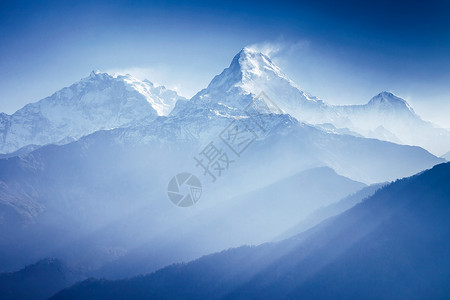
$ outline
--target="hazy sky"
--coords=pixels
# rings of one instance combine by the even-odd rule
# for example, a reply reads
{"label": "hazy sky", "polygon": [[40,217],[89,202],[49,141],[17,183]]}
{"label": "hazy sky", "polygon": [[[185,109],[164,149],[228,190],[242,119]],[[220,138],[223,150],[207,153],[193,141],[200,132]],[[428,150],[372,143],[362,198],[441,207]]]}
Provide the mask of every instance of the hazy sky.
{"label": "hazy sky", "polygon": [[12,113],[27,103],[36,101],[86,76],[94,69],[112,72],[126,72],[178,90],[180,94],[189,97],[206,86],[213,77],[227,67],[236,53],[244,46],[255,44],[271,53],[274,61],[303,89],[328,102],[345,104],[364,103],[380,91],[389,90],[408,100],[420,115],[450,129],[450,1],[382,1],[316,1],[291,3],[287,1],[125,1],[11,1],[0,0],[0,111]]}

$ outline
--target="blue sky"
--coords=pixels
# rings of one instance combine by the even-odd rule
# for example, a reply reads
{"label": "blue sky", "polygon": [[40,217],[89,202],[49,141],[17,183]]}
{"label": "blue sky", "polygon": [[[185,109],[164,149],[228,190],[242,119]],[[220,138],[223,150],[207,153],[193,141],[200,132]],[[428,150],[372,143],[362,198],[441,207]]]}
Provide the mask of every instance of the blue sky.
{"label": "blue sky", "polygon": [[113,72],[126,72],[178,90],[181,94],[189,97],[209,83],[213,76],[221,72],[242,47],[255,44],[265,49],[272,49],[272,58],[301,88],[331,103],[349,104],[366,102],[380,91],[389,90],[408,100],[420,115],[450,129],[450,40],[450,5],[443,1],[379,1],[375,2],[355,1],[315,1],[308,2],[270,1],[88,1],[1,1],[0,5],[0,111],[11,113],[30,102],[36,101],[86,76],[94,69]]}

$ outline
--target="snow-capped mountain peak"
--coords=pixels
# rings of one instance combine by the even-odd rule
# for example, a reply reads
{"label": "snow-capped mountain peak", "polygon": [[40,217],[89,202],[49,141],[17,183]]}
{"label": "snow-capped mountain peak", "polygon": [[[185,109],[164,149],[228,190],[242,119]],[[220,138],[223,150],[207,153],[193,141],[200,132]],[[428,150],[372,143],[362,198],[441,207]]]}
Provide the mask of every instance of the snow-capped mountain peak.
{"label": "snow-capped mountain peak", "polygon": [[51,143],[65,143],[96,131],[126,126],[134,122],[144,119],[150,119],[169,114],[177,100],[184,99],[175,92],[162,87],[156,87],[148,81],[141,81],[129,75],[121,75],[115,76],[97,71],[92,71],[89,76],[84,78],[70,86],[62,89],[50,96],[37,102],[28,104],[13,114],[0,116],[0,138],[3,142],[0,146],[0,153],[10,153],[28,145],[43,145]]}
{"label": "snow-capped mountain peak", "polygon": [[[105,88],[112,84],[123,84],[125,89],[131,92],[135,91],[142,95],[156,112],[158,116],[167,116],[171,111],[178,100],[185,100],[185,98],[178,95],[175,91],[168,89],[163,86],[155,86],[152,82],[147,79],[143,80],[138,79],[129,74],[122,75],[120,74],[115,74],[111,75],[105,72],[102,72],[98,70],[93,70],[88,77],[82,79],[77,83],[76,83],[71,87],[77,85],[79,90],[87,88]],[[68,89],[66,88],[58,92],[65,91]]]}
{"label": "snow-capped mountain peak", "polygon": [[[270,80],[281,80],[293,87],[298,88],[281,70],[268,56],[250,47],[246,47],[241,50],[233,59],[229,67],[225,70],[213,80],[208,88],[212,87],[217,88],[222,83],[232,84],[240,87],[248,93],[255,93],[255,81],[262,81],[267,85]],[[229,79],[225,81],[222,79]]]}
{"label": "snow-capped mountain peak", "polygon": [[412,107],[403,99],[397,96],[390,92],[382,91],[384,92],[382,92],[375,96],[368,102],[368,106],[375,107],[379,109],[388,110],[392,110],[405,109],[412,113],[414,113],[414,111]]}
{"label": "snow-capped mountain peak", "polygon": [[298,88],[281,70],[268,56],[252,48],[243,48],[233,59],[229,67],[223,70],[219,75],[215,76],[206,89],[199,92],[188,102],[179,102],[173,111],[173,115],[182,113],[184,115],[190,110],[202,110],[207,109],[214,110],[218,110],[224,113],[240,111],[259,95],[263,93],[279,108],[278,112],[288,113],[293,115],[301,107],[311,105],[323,105],[323,101],[319,100]]}

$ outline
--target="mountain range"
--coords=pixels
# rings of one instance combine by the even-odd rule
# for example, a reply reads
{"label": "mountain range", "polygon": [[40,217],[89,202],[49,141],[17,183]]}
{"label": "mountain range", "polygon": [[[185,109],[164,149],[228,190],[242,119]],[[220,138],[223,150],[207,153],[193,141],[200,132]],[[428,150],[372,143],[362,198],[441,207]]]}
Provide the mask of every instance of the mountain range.
{"label": "mountain range", "polygon": [[224,111],[230,115],[238,109],[242,109],[249,103],[249,99],[258,95],[263,92],[274,102],[281,113],[286,113],[301,121],[316,125],[332,124],[335,129],[331,132],[338,133],[345,129],[345,133],[351,133],[401,144],[420,146],[436,154],[440,155],[450,150],[450,132],[429,122],[423,121],[406,101],[388,92],[382,92],[371,99],[366,105],[331,105],[303,91],[274,64],[269,57],[250,48],[245,48],[236,55],[228,68],[214,78],[207,88],[195,95],[188,103],[181,101],[175,108],[173,114],[186,113],[185,108],[189,110],[201,109],[206,107],[218,111]]}
{"label": "mountain range", "polygon": [[263,92],[277,105],[277,113],[287,113],[300,121],[319,126],[332,132],[350,134],[383,140],[401,144],[420,146],[437,155],[441,155],[450,150],[450,132],[421,119],[406,101],[388,92],[382,92],[363,105],[331,105],[303,91],[291,80],[265,55],[250,48],[244,48],[234,58],[228,68],[214,78],[206,89],[201,91],[188,101],[175,92],[164,87],[156,87],[148,80],[141,81],[129,75],[121,75],[113,76],[95,71],[88,77],[38,102],[29,104],[11,115],[0,114],[0,135],[2,142],[0,152],[7,154],[28,147],[34,146],[30,150],[46,144],[64,144],[99,130],[132,126],[142,120],[150,121],[159,116],[193,115],[207,108],[217,114],[226,114],[233,115],[240,112],[251,99]]}
{"label": "mountain range", "polygon": [[[438,134],[442,148],[446,147],[446,131],[435,127],[420,119],[405,101],[385,91],[364,106],[332,106],[302,91],[265,54],[246,48],[236,55],[228,68],[214,78],[206,88],[188,100],[169,90],[129,76],[114,76],[98,72],[40,101],[28,105],[10,116],[4,114],[0,116],[1,151],[5,153],[0,160],[0,231],[4,234],[0,242],[0,272],[14,271],[47,257],[56,257],[65,261],[69,267],[97,277],[120,278],[151,272],[174,262],[191,260],[205,254],[244,244],[256,244],[277,239],[290,230],[295,230],[322,206],[329,206],[350,194],[361,192],[369,184],[391,181],[414,174],[444,161],[419,146],[423,143],[432,152]],[[168,183],[173,176],[186,171],[198,177],[202,184],[201,200],[192,207],[181,209],[167,199]],[[206,168],[198,162],[216,145],[223,168]],[[329,216],[337,214],[359,202],[359,196],[345,204],[322,215]],[[429,143],[423,139],[413,143],[409,140],[386,141],[426,132]],[[363,124],[370,119],[373,125]]]}
{"label": "mountain range", "polygon": [[449,277],[450,263],[448,255],[450,248],[449,237],[450,191],[448,183],[450,179],[450,163],[439,165],[415,176],[397,181],[377,191],[373,196],[338,216],[328,219],[312,229],[277,243],[269,243],[254,247],[245,246],[202,257],[186,264],[175,264],[148,275],[118,281],[88,280],[61,291],[50,299],[289,299],[446,299],[450,293]]}

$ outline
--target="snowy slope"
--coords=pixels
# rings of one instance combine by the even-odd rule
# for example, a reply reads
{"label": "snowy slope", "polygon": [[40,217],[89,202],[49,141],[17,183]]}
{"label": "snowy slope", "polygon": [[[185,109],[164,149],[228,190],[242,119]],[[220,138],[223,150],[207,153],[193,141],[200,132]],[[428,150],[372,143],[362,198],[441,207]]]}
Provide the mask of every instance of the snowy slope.
{"label": "snowy slope", "polygon": [[9,153],[29,145],[43,145],[51,143],[64,143],[74,140],[98,130],[120,127],[145,118],[152,119],[169,113],[177,100],[184,99],[174,92],[163,87],[155,87],[151,82],[138,80],[129,75],[115,77],[108,74],[93,71],[89,77],[85,78],[69,87],[65,88],[42,100],[27,105],[12,115],[0,114],[0,153]]}

